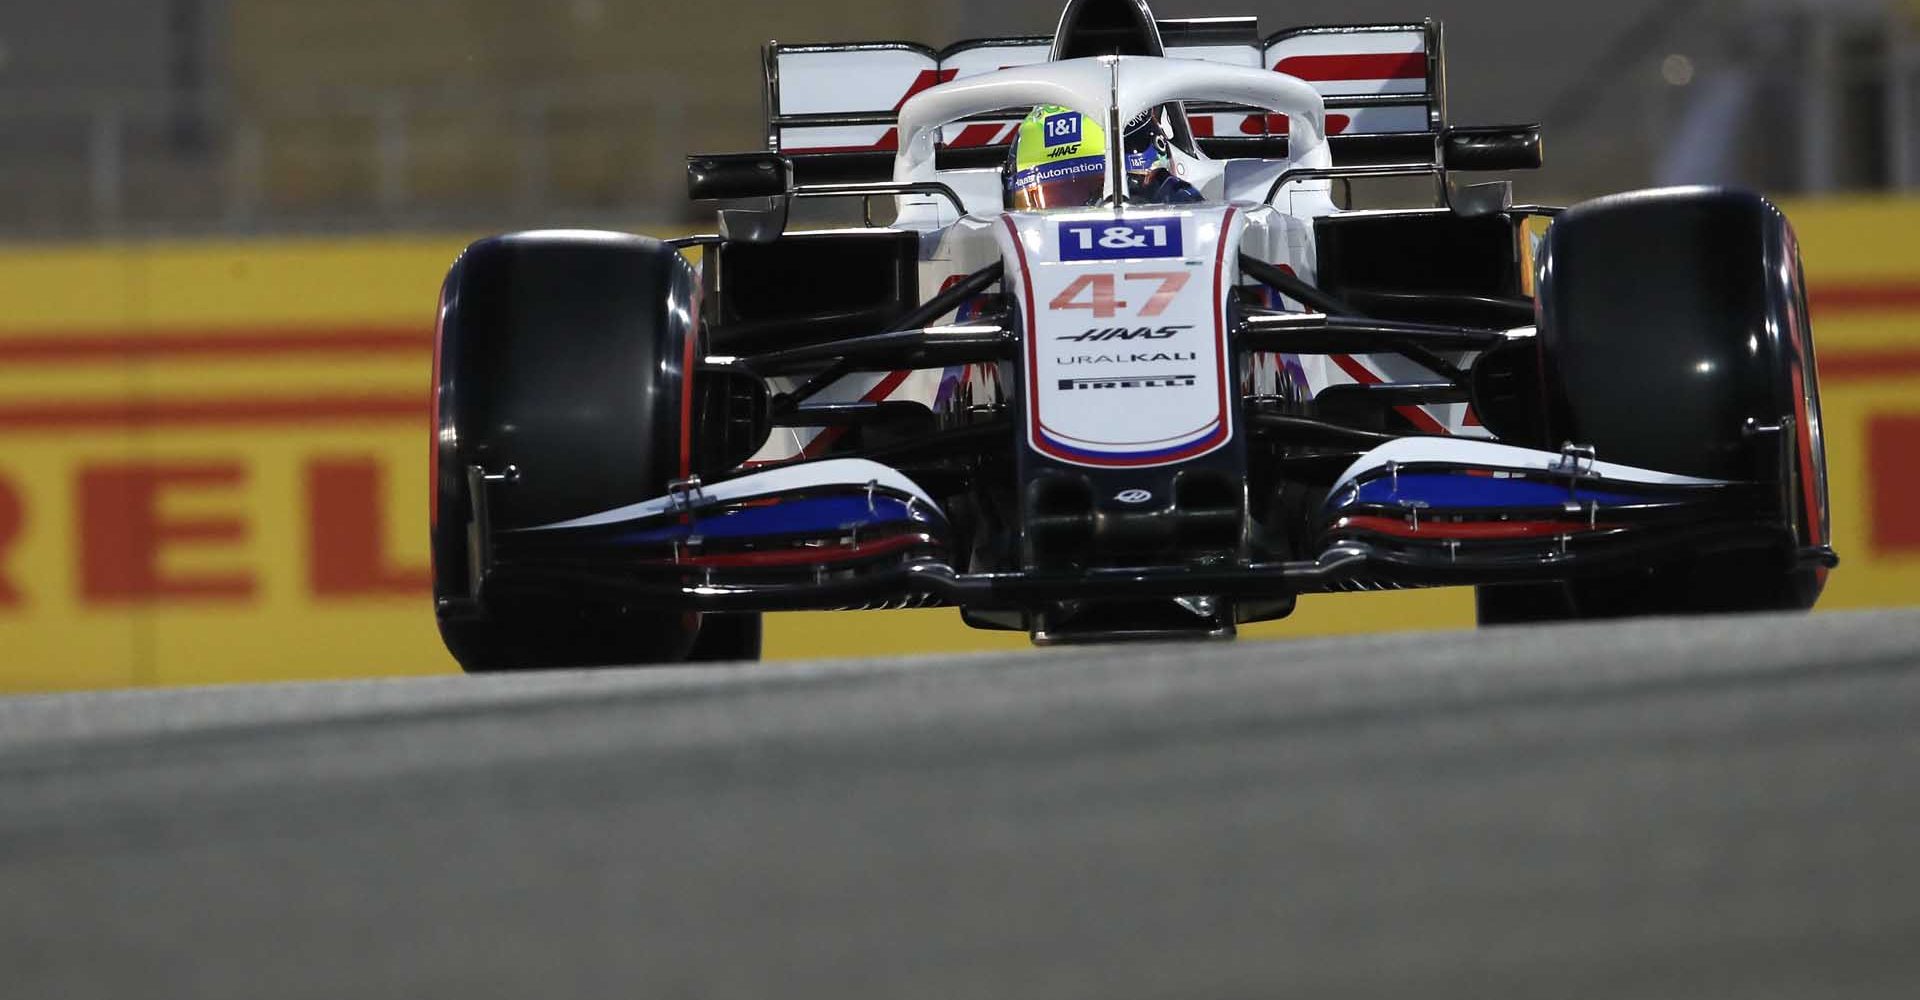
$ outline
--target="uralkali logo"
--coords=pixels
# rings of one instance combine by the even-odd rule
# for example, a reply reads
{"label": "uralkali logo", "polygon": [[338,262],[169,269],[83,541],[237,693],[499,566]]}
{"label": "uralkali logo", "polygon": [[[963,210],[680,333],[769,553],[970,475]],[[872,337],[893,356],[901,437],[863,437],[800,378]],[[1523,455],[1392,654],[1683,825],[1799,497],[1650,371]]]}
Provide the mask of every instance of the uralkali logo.
{"label": "uralkali logo", "polygon": [[1089,366],[1107,366],[1131,364],[1156,364],[1174,362],[1190,362],[1198,359],[1198,352],[1161,352],[1153,353],[1137,352],[1129,354],[1063,355],[1055,359],[1058,365],[1064,367]]}
{"label": "uralkali logo", "polygon": [[1148,503],[1153,499],[1153,494],[1149,491],[1141,489],[1128,489],[1116,494],[1114,498],[1118,502],[1131,505],[1138,505]]}

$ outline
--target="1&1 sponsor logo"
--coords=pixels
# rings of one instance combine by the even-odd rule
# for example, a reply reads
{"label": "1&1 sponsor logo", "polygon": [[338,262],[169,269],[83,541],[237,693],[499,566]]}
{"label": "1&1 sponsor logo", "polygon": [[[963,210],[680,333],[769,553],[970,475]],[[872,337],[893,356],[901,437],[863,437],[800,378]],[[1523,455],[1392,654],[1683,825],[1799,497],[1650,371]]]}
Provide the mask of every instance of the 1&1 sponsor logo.
{"label": "1&1 sponsor logo", "polygon": [[1082,116],[1075,111],[1047,116],[1043,121],[1044,145],[1048,147],[1079,144],[1082,140]]}
{"label": "1&1 sponsor logo", "polygon": [[1184,241],[1182,219],[1175,217],[1141,222],[1095,221],[1062,221],[1059,230],[1059,256],[1062,261],[1070,261],[1184,257]]}

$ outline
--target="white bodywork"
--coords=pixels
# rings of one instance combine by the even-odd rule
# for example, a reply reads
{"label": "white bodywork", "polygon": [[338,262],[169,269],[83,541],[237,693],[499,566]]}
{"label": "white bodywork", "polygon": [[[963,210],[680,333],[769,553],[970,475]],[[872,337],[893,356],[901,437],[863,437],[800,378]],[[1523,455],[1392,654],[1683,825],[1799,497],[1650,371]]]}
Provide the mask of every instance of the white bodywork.
{"label": "white bodywork", "polygon": [[1598,484],[1667,487],[1707,487],[1728,485],[1727,481],[1666,473],[1612,463],[1577,459],[1570,463],[1566,456],[1491,442],[1440,437],[1410,437],[1383,444],[1355,461],[1328,490],[1335,497],[1364,475],[1392,466],[1429,464],[1512,470],[1516,473],[1544,473],[1563,474],[1571,470]]}
{"label": "white bodywork", "polygon": [[[1265,109],[1292,121],[1288,167],[1323,168],[1333,164],[1326,138],[1324,97],[1308,83],[1286,74],[1217,63],[1149,57],[1101,57],[1061,61],[1004,70],[933,88],[908,99],[899,111],[899,144],[893,178],[902,183],[934,180],[935,141],[942,125],[973,115],[1013,106],[1052,104],[1075,110],[1099,122],[1127,122],[1146,111],[1180,100],[1215,101]],[[1189,163],[1209,163],[1210,169],[1184,177],[1203,188],[1221,169],[1197,156],[1188,156]],[[1109,196],[1117,179],[1109,173]]]}
{"label": "white bodywork", "polygon": [[[997,236],[1005,259],[1017,262],[1021,276],[1011,287],[1024,329],[1025,423],[1028,443],[1035,451],[1074,466],[1121,468],[1172,464],[1209,454],[1229,441],[1238,401],[1222,291],[1230,287],[1226,248],[1238,245],[1245,214],[1237,208],[1208,206],[1176,212],[1141,208],[1120,213],[1008,213]],[[1157,249],[1165,256],[1143,256]]]}
{"label": "white bodywork", "polygon": [[[1336,384],[1430,381],[1432,374],[1398,355],[1252,355],[1236,365],[1226,343],[1225,301],[1242,282],[1237,261],[1241,252],[1283,267],[1310,283],[1317,279],[1313,219],[1334,212],[1326,179],[1292,181],[1266,202],[1274,181],[1285,169],[1329,167],[1325,101],[1316,87],[1287,74],[1222,63],[1148,57],[1102,57],[1045,63],[974,75],[921,91],[899,108],[896,181],[939,181],[967,191],[968,214],[957,217],[945,200],[903,195],[894,228],[921,234],[921,297],[929,299],[958,278],[1004,260],[1004,286],[1022,312],[1026,370],[1033,372],[1025,419],[1031,445],[1058,460],[1094,466],[1161,464],[1191,459],[1225,443],[1241,394],[1307,399]],[[1175,171],[1207,196],[1209,204],[1182,206],[1117,205],[1078,211],[1012,213],[1002,210],[999,171],[938,171],[934,162],[935,140],[956,120],[1010,107],[1058,104],[1105,121],[1123,120],[1178,99],[1233,103],[1285,115],[1292,124],[1287,161],[1212,161],[1194,151],[1175,150]],[[815,396],[817,403],[900,400],[923,403],[942,417],[974,405],[1010,403],[1018,380],[1013,365],[1001,364],[848,376]],[[1158,246],[1148,255],[1096,254],[1069,261],[1060,249],[1064,225],[1112,226],[1122,241],[1151,238],[1150,225],[1174,226],[1180,235],[1177,254]],[[822,456],[842,432],[833,428],[783,428],[748,463],[758,465]],[[1428,431],[1481,437],[1464,404],[1401,407],[1402,413]],[[1123,329],[1106,340],[1064,341],[1058,338]],[[1302,306],[1262,290],[1270,307],[1299,310]],[[965,322],[971,303],[938,322]],[[1126,350],[1092,350],[1093,345],[1116,343]],[[1134,349],[1156,341],[1167,350]],[[1067,383],[1113,388],[1063,388]],[[1062,343],[1087,349],[1060,352]],[[1079,242],[1106,235],[1096,229]]]}
{"label": "white bodywork", "polygon": [[[1264,200],[1275,179],[1286,169],[1331,167],[1331,152],[1327,142],[1325,98],[1311,84],[1286,74],[1220,63],[1150,57],[1098,57],[1017,67],[938,86],[907,99],[900,108],[894,178],[899,184],[942,180],[960,192],[968,212],[985,215],[998,209],[1003,196],[999,171],[936,171],[935,146],[946,124],[1008,107],[1052,104],[1070,108],[1103,123],[1131,121],[1138,114],[1177,101],[1221,102],[1264,109],[1293,123],[1286,160],[1213,161],[1192,150],[1174,150],[1174,172],[1214,201]],[[900,197],[897,228],[934,229],[956,222],[951,204],[939,197]],[[1318,215],[1332,210],[1327,179],[1293,181],[1279,191],[1275,203]]]}
{"label": "white bodywork", "polygon": [[607,526],[709,507],[718,507],[755,499],[793,493],[823,484],[868,483],[909,497],[936,512],[941,506],[917,484],[893,468],[863,459],[837,459],[798,466],[770,469],[721,481],[694,491],[659,497],[594,514],[522,530],[545,531]]}

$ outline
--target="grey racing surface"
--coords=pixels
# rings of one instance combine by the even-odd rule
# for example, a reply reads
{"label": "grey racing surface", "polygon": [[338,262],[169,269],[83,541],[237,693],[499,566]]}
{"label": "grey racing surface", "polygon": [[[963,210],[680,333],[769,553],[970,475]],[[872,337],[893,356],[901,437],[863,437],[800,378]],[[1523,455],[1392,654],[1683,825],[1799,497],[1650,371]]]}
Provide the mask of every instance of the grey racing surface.
{"label": "grey racing surface", "polygon": [[1875,613],[1681,620],[1315,641],[1049,650],[1029,655],[323,684],[0,700],[0,994],[8,998],[945,997],[1912,997],[1920,986],[1920,614]]}

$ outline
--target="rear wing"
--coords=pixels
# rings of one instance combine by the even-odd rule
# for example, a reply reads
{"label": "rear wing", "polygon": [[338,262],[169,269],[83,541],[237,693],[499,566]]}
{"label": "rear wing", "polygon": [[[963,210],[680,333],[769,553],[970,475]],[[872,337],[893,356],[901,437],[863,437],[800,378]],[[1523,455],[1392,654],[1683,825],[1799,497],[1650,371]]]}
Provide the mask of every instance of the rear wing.
{"label": "rear wing", "polygon": [[[1336,168],[1376,167],[1434,171],[1531,169],[1541,164],[1537,127],[1457,128],[1448,125],[1443,28],[1439,22],[1294,28],[1262,38],[1254,17],[1156,20],[1166,57],[1206,60],[1289,73],[1313,85],[1326,100],[1329,141]],[[766,145],[790,185],[889,182],[898,145],[897,112],[910,97],[938,84],[1049,59],[1054,39],[1043,35],[966,41],[943,49],[898,42],[797,45],[770,44],[764,49]],[[1238,106],[1194,103],[1186,106],[1186,137],[1212,159],[1283,159],[1288,155],[1286,118]],[[941,170],[1002,165],[1026,107],[973,116],[942,129],[935,161]],[[765,195],[766,157],[690,157],[690,195],[697,199]]]}
{"label": "rear wing", "polygon": [[[1190,58],[1290,73],[1314,85],[1327,100],[1331,135],[1432,135],[1445,126],[1443,42],[1439,23],[1300,28],[1259,39],[1256,19],[1248,17],[1157,21],[1168,58]],[[768,149],[796,156],[892,152],[898,147],[894,116],[909,97],[932,86],[996,70],[1047,61],[1053,39],[1037,36],[969,41],[941,50],[905,43],[826,45],[769,45],[765,51]],[[1286,135],[1286,119],[1224,104],[1188,107],[1194,139],[1267,139]],[[941,140],[950,150],[1006,147],[1026,109],[1011,109],[1005,114],[980,116],[945,129]]]}

